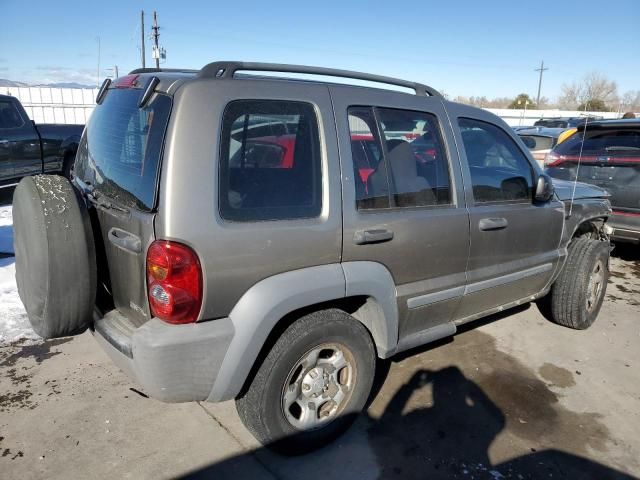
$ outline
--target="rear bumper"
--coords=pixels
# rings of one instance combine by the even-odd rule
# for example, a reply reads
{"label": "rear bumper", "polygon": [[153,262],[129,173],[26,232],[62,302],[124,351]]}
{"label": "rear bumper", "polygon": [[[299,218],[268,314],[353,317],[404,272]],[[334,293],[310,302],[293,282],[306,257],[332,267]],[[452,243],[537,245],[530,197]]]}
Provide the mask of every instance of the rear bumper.
{"label": "rear bumper", "polygon": [[611,235],[611,239],[615,241],[626,242],[640,243],[640,216],[624,215],[614,213],[608,219],[607,224],[614,229],[613,233]]}
{"label": "rear bumper", "polygon": [[171,325],[155,318],[136,328],[130,321],[115,309],[95,321],[94,336],[114,362],[118,366],[141,385],[145,392],[154,398],[167,402],[181,402],[206,400],[210,394],[226,352],[234,334],[234,329],[231,320],[227,318],[186,325]]}

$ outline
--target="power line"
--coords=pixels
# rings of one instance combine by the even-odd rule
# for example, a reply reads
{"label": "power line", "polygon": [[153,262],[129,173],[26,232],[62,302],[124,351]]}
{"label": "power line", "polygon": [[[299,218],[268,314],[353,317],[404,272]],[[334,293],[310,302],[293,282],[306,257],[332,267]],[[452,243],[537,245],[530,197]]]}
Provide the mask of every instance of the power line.
{"label": "power line", "polygon": [[550,69],[544,67],[544,62],[542,59],[540,67],[538,69],[534,69],[534,71],[539,71],[539,79],[537,95],[536,103],[536,107],[539,108],[541,91],[542,80],[543,72]]}

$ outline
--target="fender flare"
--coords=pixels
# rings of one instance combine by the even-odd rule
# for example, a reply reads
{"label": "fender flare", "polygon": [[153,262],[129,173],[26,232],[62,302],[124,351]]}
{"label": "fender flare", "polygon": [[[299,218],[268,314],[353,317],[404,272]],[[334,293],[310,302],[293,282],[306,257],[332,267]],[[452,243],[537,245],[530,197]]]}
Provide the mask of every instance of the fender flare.
{"label": "fender flare", "polygon": [[397,342],[398,328],[395,289],[391,275],[384,266],[371,262],[346,262],[305,268],[275,275],[256,283],[239,300],[229,315],[233,325],[234,333],[207,401],[216,402],[235,398],[240,392],[260,352],[272,330],[285,315],[305,307],[354,295],[364,295],[372,298],[369,308],[374,307],[381,315],[353,315],[369,329],[381,354],[390,352]]}

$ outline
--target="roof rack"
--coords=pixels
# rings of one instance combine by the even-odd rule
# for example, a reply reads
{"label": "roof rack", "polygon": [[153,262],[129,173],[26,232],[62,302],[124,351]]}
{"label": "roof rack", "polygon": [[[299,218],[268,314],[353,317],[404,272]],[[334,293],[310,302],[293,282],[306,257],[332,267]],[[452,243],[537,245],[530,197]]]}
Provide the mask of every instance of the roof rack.
{"label": "roof rack", "polygon": [[129,75],[135,74],[152,73],[160,73],[164,72],[171,73],[198,73],[199,70],[188,69],[168,68],[155,68],[149,67],[147,68],[138,68],[133,70],[129,72]]}
{"label": "roof rack", "polygon": [[309,74],[356,79],[399,86],[415,90],[416,95],[423,96],[430,95],[430,96],[442,98],[442,95],[436,90],[426,85],[395,78],[365,73],[346,70],[298,65],[252,62],[224,61],[218,61],[206,65],[199,71],[198,76],[205,78],[219,78],[223,79],[232,78],[237,71],[263,71],[289,73]]}

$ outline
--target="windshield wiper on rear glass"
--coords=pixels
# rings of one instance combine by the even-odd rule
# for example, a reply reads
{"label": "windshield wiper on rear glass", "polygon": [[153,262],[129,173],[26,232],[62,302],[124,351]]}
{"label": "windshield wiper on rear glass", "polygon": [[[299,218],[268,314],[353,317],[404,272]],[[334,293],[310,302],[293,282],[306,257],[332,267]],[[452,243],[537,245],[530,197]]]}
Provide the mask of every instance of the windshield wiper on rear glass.
{"label": "windshield wiper on rear glass", "polygon": [[110,201],[105,198],[103,194],[99,191],[89,182],[82,181],[77,177],[75,177],[75,181],[85,196],[94,206],[109,210],[113,210],[125,213],[130,213],[129,209],[115,205]]}
{"label": "windshield wiper on rear glass", "polygon": [[126,214],[130,213],[129,209],[115,205],[110,201],[105,198],[102,193],[93,189],[90,193],[86,193],[86,197],[91,203],[97,207],[105,209],[118,211]]}

